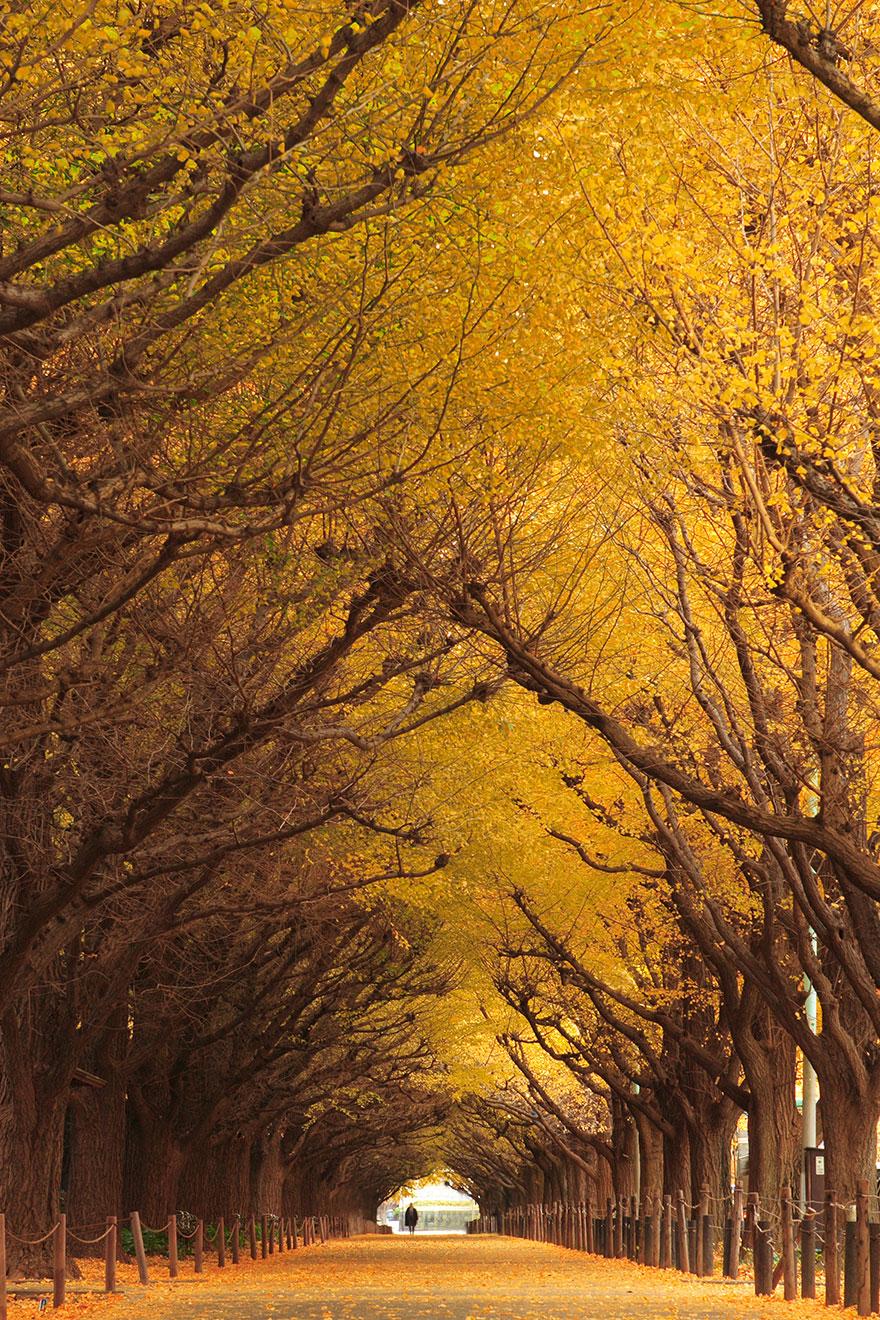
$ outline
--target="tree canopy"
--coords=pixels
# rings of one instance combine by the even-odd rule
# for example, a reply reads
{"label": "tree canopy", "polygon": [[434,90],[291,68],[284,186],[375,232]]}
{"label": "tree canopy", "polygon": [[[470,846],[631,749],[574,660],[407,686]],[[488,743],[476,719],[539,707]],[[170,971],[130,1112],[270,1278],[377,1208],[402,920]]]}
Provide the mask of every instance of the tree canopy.
{"label": "tree canopy", "polygon": [[[643,1190],[725,1184],[736,1124],[749,1126],[750,1186],[776,1195],[799,1161],[796,1080],[804,1058],[818,1074],[829,1175],[843,1196],[874,1161],[880,1104],[880,884],[877,726],[880,632],[877,104],[875,9],[839,4],[822,26],[779,2],[720,7],[473,0],[93,3],[12,6],[0,32],[0,353],[0,668],[4,713],[0,767],[0,1200],[24,1237],[44,1231],[61,1204],[81,1223],[138,1206],[149,1219],[180,1206],[204,1215],[325,1205],[364,1215],[411,1177],[449,1169],[482,1205],[502,1208],[556,1189]],[[820,1001],[817,1025],[805,1011],[805,977]]]}

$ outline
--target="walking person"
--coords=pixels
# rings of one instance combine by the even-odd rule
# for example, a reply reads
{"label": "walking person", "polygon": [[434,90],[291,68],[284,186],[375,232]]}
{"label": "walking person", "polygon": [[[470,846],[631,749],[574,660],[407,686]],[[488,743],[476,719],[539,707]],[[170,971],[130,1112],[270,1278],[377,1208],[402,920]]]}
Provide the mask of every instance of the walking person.
{"label": "walking person", "polygon": [[419,1217],[418,1212],[414,1204],[410,1203],[405,1212],[404,1221],[405,1227],[409,1230],[410,1234],[414,1234]]}

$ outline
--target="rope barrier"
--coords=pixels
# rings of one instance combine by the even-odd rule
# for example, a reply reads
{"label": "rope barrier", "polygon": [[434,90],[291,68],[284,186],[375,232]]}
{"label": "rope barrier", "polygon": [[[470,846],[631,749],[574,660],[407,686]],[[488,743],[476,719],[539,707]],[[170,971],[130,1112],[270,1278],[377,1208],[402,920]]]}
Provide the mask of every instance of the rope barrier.
{"label": "rope barrier", "polygon": [[21,1245],[32,1246],[40,1245],[45,1242],[54,1235],[60,1223],[56,1223],[46,1234],[39,1238],[35,1239],[28,1239],[20,1237],[7,1228],[6,1232],[8,1237]]}
{"label": "rope barrier", "polygon": [[82,1245],[95,1245],[103,1241],[111,1235],[117,1225],[110,1225],[99,1237],[89,1238],[84,1238],[79,1236],[72,1231],[68,1229],[68,1237]]}

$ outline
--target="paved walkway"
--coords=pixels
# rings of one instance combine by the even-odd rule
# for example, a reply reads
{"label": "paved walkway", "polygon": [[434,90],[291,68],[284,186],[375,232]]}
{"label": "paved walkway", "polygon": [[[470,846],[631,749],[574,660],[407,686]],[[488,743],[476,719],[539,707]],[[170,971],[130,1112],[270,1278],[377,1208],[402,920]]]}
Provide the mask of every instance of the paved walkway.
{"label": "paved walkway", "polygon": [[[191,1275],[151,1289],[148,1296],[118,1298],[99,1314],[113,1320],[589,1320],[735,1320],[742,1316],[791,1320],[792,1308],[777,1299],[757,1301],[747,1284],[703,1282],[616,1261],[608,1262],[550,1246],[492,1237],[415,1237],[364,1237],[328,1245],[196,1278]],[[797,1316],[820,1315],[819,1305],[800,1303]]]}

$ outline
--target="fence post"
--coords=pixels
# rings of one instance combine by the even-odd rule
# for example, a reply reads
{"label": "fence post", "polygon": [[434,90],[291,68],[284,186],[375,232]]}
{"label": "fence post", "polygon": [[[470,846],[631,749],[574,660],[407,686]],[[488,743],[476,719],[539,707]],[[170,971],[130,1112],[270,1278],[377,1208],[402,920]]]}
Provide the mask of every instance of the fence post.
{"label": "fence post", "polygon": [[743,1190],[741,1185],[736,1184],[734,1189],[731,1226],[731,1235],[729,1265],[729,1277],[734,1280],[738,1279],[742,1241],[743,1215]]}
{"label": "fence post", "polygon": [[696,1276],[698,1272],[697,1242],[697,1215],[687,1221],[687,1227],[689,1251],[689,1258],[690,1272]]}
{"label": "fence post", "polygon": [[149,1281],[148,1272],[139,1212],[133,1210],[130,1215],[131,1226],[138,1268],[139,1280],[142,1285],[147,1285]]}
{"label": "fence post", "polygon": [[843,1298],[844,1307],[854,1307],[856,1303],[856,1279],[857,1275],[856,1256],[856,1206],[854,1202],[847,1205],[844,1227],[844,1254],[843,1271],[844,1275]]}
{"label": "fence post", "polygon": [[194,1269],[195,1273],[203,1273],[204,1231],[204,1221],[200,1218],[197,1223],[194,1239]]}
{"label": "fence post", "polygon": [[781,1192],[782,1248],[784,1299],[790,1301],[797,1299],[797,1279],[792,1211],[791,1190],[789,1185],[784,1185]]}
{"label": "fence post", "polygon": [[169,1216],[167,1228],[168,1244],[169,1276],[175,1279],[178,1275],[178,1251],[177,1228],[177,1216],[175,1212]]}
{"label": "fence post", "polygon": [[671,1194],[667,1193],[663,1197],[662,1222],[660,1261],[660,1268],[671,1269],[673,1262],[673,1215]]}
{"label": "fence post", "polygon": [[680,1187],[677,1191],[677,1230],[678,1252],[678,1269],[685,1273],[690,1273],[688,1230],[686,1211],[683,1191]]}
{"label": "fence post", "polygon": [[709,1186],[704,1182],[700,1188],[699,1200],[696,1207],[696,1214],[695,1273],[702,1278],[704,1272],[704,1243],[705,1221],[709,1206]]}
{"label": "fence post", "polygon": [[870,1310],[871,1314],[880,1312],[880,1223],[872,1222],[869,1226],[870,1268]]}
{"label": "fence post", "polygon": [[859,1180],[857,1184],[856,1215],[856,1293],[857,1315],[862,1316],[870,1315],[870,1250],[868,1208],[868,1180]]}
{"label": "fence post", "polygon": [[816,1295],[815,1280],[816,1252],[816,1226],[815,1217],[812,1207],[808,1206],[801,1222],[801,1298],[814,1299]]}
{"label": "fence post", "polygon": [[773,1291],[773,1252],[770,1221],[765,1218],[761,1218],[759,1198],[756,1192],[755,1197],[755,1212],[754,1216],[755,1232],[753,1253],[756,1295],[770,1295]]}
{"label": "fence post", "polygon": [[62,1213],[56,1226],[53,1237],[53,1305],[56,1309],[64,1304],[66,1293],[66,1253],[67,1237],[66,1214]]}
{"label": "fence post", "polygon": [[834,1190],[826,1185],[824,1193],[824,1231],[823,1262],[825,1274],[825,1306],[837,1305],[840,1303],[840,1271],[838,1245],[838,1219],[836,1198]]}
{"label": "fence post", "polygon": [[240,1258],[240,1215],[236,1214],[233,1225],[230,1244],[231,1248],[231,1257],[233,1265],[239,1264]]}
{"label": "fence post", "polygon": [[218,1268],[224,1268],[226,1263],[226,1254],[225,1223],[224,1216],[218,1216],[216,1228],[216,1239],[218,1262]]}
{"label": "fence post", "polygon": [[116,1290],[117,1224],[117,1216],[108,1216],[107,1221],[107,1234],[105,1240],[105,1292],[113,1294]]}

